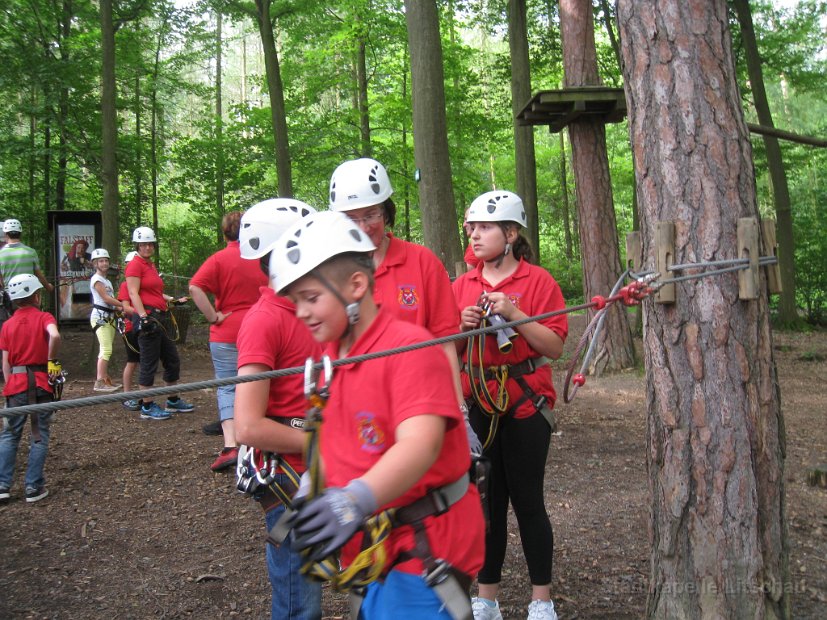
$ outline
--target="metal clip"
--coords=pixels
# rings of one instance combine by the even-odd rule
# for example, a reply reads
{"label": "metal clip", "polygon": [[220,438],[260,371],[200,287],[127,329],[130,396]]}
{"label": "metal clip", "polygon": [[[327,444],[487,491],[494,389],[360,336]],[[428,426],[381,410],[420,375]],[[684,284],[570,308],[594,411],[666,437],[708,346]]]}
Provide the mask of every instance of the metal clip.
{"label": "metal clip", "polygon": [[304,393],[306,398],[310,399],[312,396],[317,395],[325,399],[328,397],[328,387],[332,381],[333,371],[332,363],[330,357],[326,355],[321,360],[323,367],[325,382],[324,388],[318,389],[318,379],[320,372],[315,366],[316,364],[310,356],[305,362],[304,379]]}

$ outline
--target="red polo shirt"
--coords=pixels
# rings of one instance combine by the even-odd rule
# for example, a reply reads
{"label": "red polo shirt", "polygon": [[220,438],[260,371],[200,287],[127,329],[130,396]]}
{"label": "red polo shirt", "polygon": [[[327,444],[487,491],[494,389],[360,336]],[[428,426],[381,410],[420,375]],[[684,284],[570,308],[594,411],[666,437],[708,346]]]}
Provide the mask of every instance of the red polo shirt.
{"label": "red polo shirt", "polygon": [[[544,269],[521,260],[516,271],[496,286],[490,285],[482,276],[483,262],[475,269],[464,274],[452,284],[460,310],[476,304],[482,292],[504,292],[514,305],[528,316],[532,316],[563,309],[565,302],[559,286],[551,275]],[[499,351],[494,333],[487,335],[483,363],[486,367],[507,364],[515,364],[540,355],[530,347],[524,338],[518,336],[514,341],[510,353],[504,354]],[[553,407],[556,398],[550,365],[545,365],[523,378],[536,394],[548,396],[549,406]],[[539,322],[553,331],[565,341],[568,331],[566,315],[560,315]],[[516,403],[524,392],[514,379],[509,379],[506,385],[511,403]],[[528,417],[534,413],[533,407],[528,400],[516,411],[515,418]],[[470,386],[468,374],[464,371],[461,376],[465,396],[470,397]],[[492,394],[497,394],[496,381],[489,381],[488,386]],[[462,359],[467,363],[467,349]]]}
{"label": "red polo shirt", "polygon": [[374,294],[375,302],[399,319],[425,327],[436,337],[457,333],[460,318],[454,302],[450,279],[442,263],[428,248],[396,238],[389,234],[390,243],[387,252],[381,264],[376,268]]}
{"label": "red polo shirt", "polygon": [[[277,296],[271,288],[263,287],[259,290],[260,298],[249,310],[239,331],[237,341],[239,368],[249,364],[262,364],[270,370],[303,366],[308,356],[318,360],[321,355],[321,348],[305,325],[295,316],[295,306],[286,298]],[[304,393],[304,379],[302,374],[271,379],[267,416],[274,418],[304,417],[308,406]],[[285,459],[299,474],[305,469],[302,454],[284,454]]]}
{"label": "red polo shirt", "polygon": [[[13,316],[4,323],[0,332],[0,350],[8,351],[8,361],[10,366],[47,365],[49,340],[47,326],[57,322],[52,315],[32,306],[25,306],[16,310]],[[6,382],[2,392],[4,396],[11,396],[28,391],[28,382],[27,373],[17,373],[5,377]],[[48,372],[34,372],[36,386],[52,393],[54,389],[48,384]]]}
{"label": "red polo shirt", "polygon": [[259,298],[259,288],[268,285],[267,277],[260,268],[259,261],[243,259],[240,254],[239,241],[230,241],[225,248],[210,256],[201,266],[190,281],[190,285],[194,285],[213,295],[215,309],[228,315],[220,325],[211,325],[209,342],[235,343],[243,319],[250,308]]}
{"label": "red polo shirt", "polygon": [[127,265],[125,271],[125,277],[135,277],[140,278],[140,285],[139,296],[144,306],[149,306],[161,310],[167,310],[167,304],[163,294],[164,284],[153,262],[146,259],[137,254]]}
{"label": "red polo shirt", "polygon": [[[470,464],[467,437],[456,402],[449,365],[441,348],[431,347],[419,350],[335,368],[321,431],[321,453],[324,461],[328,486],[342,486],[364,474],[394,445],[396,428],[403,421],[418,415],[438,415],[449,419],[442,449],[436,462],[407,492],[381,509],[407,505],[425,495],[427,491],[453,482],[468,471]],[[474,485],[470,485],[467,494],[444,515],[426,518],[425,524],[434,557],[446,559],[451,565],[474,576],[483,564],[484,526],[479,496]],[[350,356],[385,350],[430,339],[430,334],[425,329],[400,321],[383,309],[350,350]],[[393,529],[387,542],[389,566],[402,551],[409,551],[415,546],[411,526]],[[342,563],[347,566],[358,552],[361,537],[357,536],[343,548]],[[421,562],[414,560],[398,564],[396,569],[409,573],[421,574]],[[335,360],[338,344],[333,343],[326,352]]]}

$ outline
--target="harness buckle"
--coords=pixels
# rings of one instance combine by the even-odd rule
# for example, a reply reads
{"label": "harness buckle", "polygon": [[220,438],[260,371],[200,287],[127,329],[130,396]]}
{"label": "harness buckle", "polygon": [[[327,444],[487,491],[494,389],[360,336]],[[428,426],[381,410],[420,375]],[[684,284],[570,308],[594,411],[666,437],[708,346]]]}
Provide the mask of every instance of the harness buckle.
{"label": "harness buckle", "polygon": [[446,580],[451,575],[450,570],[451,566],[443,559],[436,559],[431,568],[424,570],[423,578],[427,585],[427,586],[432,588]]}

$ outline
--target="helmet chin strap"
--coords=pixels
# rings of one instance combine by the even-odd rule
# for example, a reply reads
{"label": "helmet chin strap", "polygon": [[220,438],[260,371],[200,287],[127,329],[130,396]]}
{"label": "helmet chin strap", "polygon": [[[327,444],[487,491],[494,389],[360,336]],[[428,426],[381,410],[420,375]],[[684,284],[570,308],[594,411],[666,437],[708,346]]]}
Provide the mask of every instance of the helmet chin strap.
{"label": "helmet chin strap", "polygon": [[503,229],[503,233],[506,240],[505,246],[503,252],[495,258],[490,260],[484,261],[486,263],[495,263],[494,267],[499,269],[503,261],[507,255],[511,253],[512,248],[512,244],[507,241],[507,237],[505,232]]}
{"label": "helmet chin strap", "polygon": [[338,290],[317,270],[311,270],[311,275],[322,283],[344,306],[348,321],[348,327],[340,338],[348,336],[352,329],[360,320],[360,300],[348,303]]}

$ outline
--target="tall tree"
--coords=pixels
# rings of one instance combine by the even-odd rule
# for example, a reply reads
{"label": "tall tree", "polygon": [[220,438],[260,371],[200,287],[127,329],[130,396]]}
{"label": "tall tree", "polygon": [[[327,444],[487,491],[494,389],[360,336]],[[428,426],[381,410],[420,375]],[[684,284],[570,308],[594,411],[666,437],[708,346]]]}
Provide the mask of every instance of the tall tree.
{"label": "tall tree", "polygon": [[223,50],[222,33],[223,16],[221,11],[216,11],[216,63],[215,86],[215,108],[216,140],[219,145],[216,164],[216,178],[215,183],[216,191],[217,241],[220,245],[223,238],[221,227],[221,222],[225,212],[224,201],[224,149],[221,148],[223,141],[223,106],[222,83],[222,54]]}
{"label": "tall tree", "polygon": [[451,273],[462,259],[454,202],[454,196],[448,147],[442,56],[438,14],[435,0],[405,0],[405,10],[411,61],[411,82],[415,162],[420,174],[419,193],[424,242],[436,254]]}
{"label": "tall tree", "polygon": [[[717,276],[678,284],[675,305],[645,305],[644,338],[647,380],[648,466],[651,501],[650,522],[651,567],[647,613],[648,618],[790,618],[788,551],[784,501],[784,428],[770,331],[767,295],[752,301],[740,301],[736,276]],[[725,0],[663,0],[655,5],[647,0],[619,0],[618,11],[631,139],[634,149],[644,253],[651,265],[654,261],[656,223],[675,221],[675,262],[738,258],[737,229],[739,218],[758,216],[751,148],[737,88]]]}
{"label": "tall tree", "polygon": [[[763,139],[767,155],[767,162],[771,179],[777,222],[778,258],[783,290],[779,296],[778,311],[779,322],[790,325],[799,322],[796,303],[795,280],[795,254],[793,222],[787,176],[778,138],[764,134]],[[756,39],[751,11],[748,0],[733,0],[740,28],[749,78],[749,83],[759,123],[766,127],[775,127],[765,89],[761,58]]]}
{"label": "tall tree", "polygon": [[[586,299],[609,292],[622,272],[607,153],[605,125],[601,120],[578,120],[569,125],[572,159],[579,218],[580,244],[583,269],[583,291]],[[565,80],[566,87],[596,85],[600,83],[598,72],[591,4],[580,0],[560,0],[560,14]],[[615,304],[609,311],[598,341],[590,371],[598,375],[605,370],[614,370],[632,367],[635,361],[633,340],[625,308]]]}
{"label": "tall tree", "polygon": [[516,190],[523,200],[527,215],[529,240],[539,260],[539,223],[537,197],[537,185],[536,164],[533,126],[517,124],[517,115],[531,98],[531,82],[526,19],[526,0],[508,0],[508,33],[511,63],[511,93],[514,134],[516,175]]}
{"label": "tall tree", "polygon": [[101,153],[101,179],[103,187],[103,199],[102,212],[103,228],[102,235],[103,247],[109,248],[116,252],[113,256],[116,261],[120,239],[119,230],[119,187],[117,157],[116,81],[115,70],[115,26],[113,18],[113,0],[100,0],[102,72],[101,83],[102,136]]}

